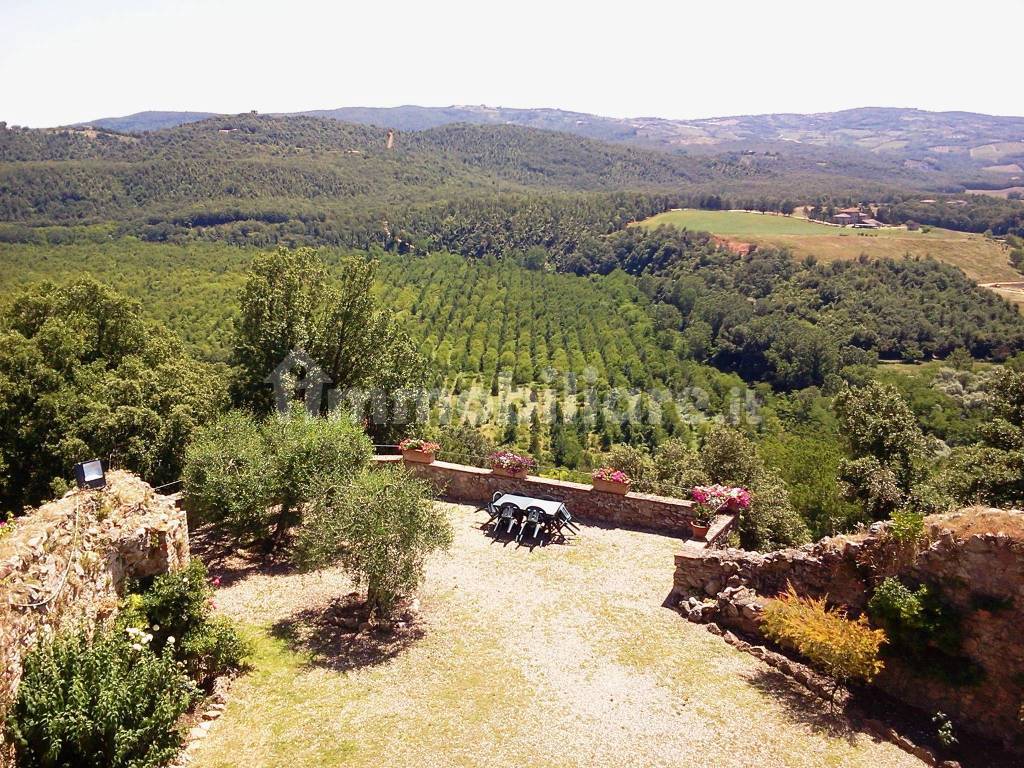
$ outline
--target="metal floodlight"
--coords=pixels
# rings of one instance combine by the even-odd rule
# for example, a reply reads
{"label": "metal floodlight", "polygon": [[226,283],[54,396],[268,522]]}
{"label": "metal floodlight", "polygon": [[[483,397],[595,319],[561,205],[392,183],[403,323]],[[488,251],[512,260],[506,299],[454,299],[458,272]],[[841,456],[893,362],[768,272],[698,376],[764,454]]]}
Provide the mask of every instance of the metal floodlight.
{"label": "metal floodlight", "polygon": [[101,460],[91,460],[76,464],[74,470],[78,488],[98,489],[106,487],[105,473]]}

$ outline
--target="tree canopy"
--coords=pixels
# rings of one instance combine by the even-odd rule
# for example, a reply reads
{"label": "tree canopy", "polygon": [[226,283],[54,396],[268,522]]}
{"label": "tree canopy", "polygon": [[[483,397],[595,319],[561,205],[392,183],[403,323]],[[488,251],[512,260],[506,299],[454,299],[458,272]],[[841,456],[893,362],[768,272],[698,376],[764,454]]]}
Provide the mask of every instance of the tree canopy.
{"label": "tree canopy", "polygon": [[0,462],[8,468],[0,482],[0,497],[5,508],[14,510],[39,503],[70,478],[73,463],[97,457],[133,471],[155,484],[179,478],[184,446],[192,433],[227,405],[227,369],[192,359],[175,336],[144,321],[140,304],[87,277],[60,288],[46,283],[20,294],[0,317]]}

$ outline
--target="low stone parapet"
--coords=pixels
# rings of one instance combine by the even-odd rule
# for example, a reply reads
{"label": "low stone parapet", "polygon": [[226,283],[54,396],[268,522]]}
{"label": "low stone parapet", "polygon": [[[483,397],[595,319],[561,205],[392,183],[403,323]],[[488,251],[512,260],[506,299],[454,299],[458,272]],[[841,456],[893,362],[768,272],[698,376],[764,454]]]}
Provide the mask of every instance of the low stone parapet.
{"label": "low stone parapet", "polygon": [[[653,531],[689,539],[694,518],[692,501],[634,492],[622,495],[597,491],[590,485],[535,476],[520,479],[498,475],[488,469],[436,461],[429,464],[406,462],[407,468],[417,475],[432,482],[443,497],[456,502],[482,504],[489,502],[496,491],[562,501],[575,517],[586,523]],[[735,515],[720,515],[713,521],[705,541],[693,542],[702,548],[723,541],[735,523]],[[383,463],[403,461],[400,456],[377,456],[376,461]]]}

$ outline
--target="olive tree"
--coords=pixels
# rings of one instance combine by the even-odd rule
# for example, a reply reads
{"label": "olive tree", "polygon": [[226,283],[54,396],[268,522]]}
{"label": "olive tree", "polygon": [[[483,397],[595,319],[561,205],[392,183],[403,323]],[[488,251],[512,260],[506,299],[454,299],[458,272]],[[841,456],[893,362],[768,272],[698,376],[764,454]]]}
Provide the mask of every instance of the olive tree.
{"label": "olive tree", "polygon": [[444,512],[432,499],[432,486],[400,467],[383,467],[364,471],[348,483],[325,481],[305,516],[296,545],[297,560],[303,567],[314,568],[338,563],[366,588],[368,611],[384,618],[391,613],[398,599],[413,592],[422,581],[425,557],[434,551],[447,549],[451,545],[453,532]]}
{"label": "olive tree", "polygon": [[347,417],[336,415],[329,417],[310,416],[300,408],[285,415],[276,414],[261,420],[246,412],[229,412],[198,431],[185,452],[184,490],[189,505],[200,517],[224,526],[242,539],[262,541],[270,547],[280,542],[286,531],[300,520],[305,509],[323,493],[327,482],[344,483],[366,466],[372,454],[372,447],[366,435]]}

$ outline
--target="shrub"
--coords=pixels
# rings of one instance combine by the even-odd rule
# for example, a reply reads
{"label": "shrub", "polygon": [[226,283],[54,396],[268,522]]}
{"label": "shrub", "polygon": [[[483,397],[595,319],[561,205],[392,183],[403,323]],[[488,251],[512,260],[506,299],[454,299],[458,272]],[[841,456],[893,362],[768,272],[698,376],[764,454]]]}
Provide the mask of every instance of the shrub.
{"label": "shrub", "polygon": [[752,486],[764,471],[764,467],[752,441],[739,431],[731,427],[723,425],[715,425],[704,437],[699,455],[701,465],[705,472],[714,482],[732,485]]}
{"label": "shrub", "polygon": [[652,457],[653,465],[652,469],[655,492],[666,496],[683,497],[687,490],[695,486],[708,484],[710,478],[701,466],[700,458],[685,440],[674,438],[660,444]]}
{"label": "shrub", "polygon": [[840,685],[849,680],[871,681],[884,666],[879,657],[880,648],[887,638],[884,631],[871,628],[863,615],[852,621],[843,611],[828,608],[825,600],[799,596],[790,584],[788,591],[766,605],[762,627],[766,636],[798,652],[834,681],[833,698]]}
{"label": "shrub", "polygon": [[4,538],[14,532],[15,522],[12,512],[7,512],[5,516],[0,517],[0,539]]}
{"label": "shrub", "polygon": [[439,427],[430,428],[428,438],[440,445],[440,451],[448,461],[477,466],[488,466],[487,458],[495,449],[495,443],[481,431],[467,424],[459,422]]}
{"label": "shrub", "polygon": [[153,768],[164,765],[179,752],[184,738],[177,721],[198,696],[197,691],[178,666],[168,649],[159,655],[121,630],[101,629],[90,639],[82,632],[64,633],[32,650],[27,656],[16,700],[8,716],[7,733],[13,743],[19,768],[50,768],[54,766],[73,766],[77,768]]}
{"label": "shrub", "polygon": [[909,510],[898,510],[892,513],[891,523],[888,529],[890,536],[901,545],[906,546],[916,545],[923,533],[923,522],[924,516],[920,513]]}
{"label": "shrub", "polygon": [[751,489],[751,502],[749,508],[740,514],[738,525],[742,546],[747,549],[766,551],[804,543],[811,538],[805,522],[792,506],[788,491],[780,478],[766,471],[757,478]]}
{"label": "shrub", "polygon": [[631,478],[634,489],[641,492],[652,493],[659,492],[654,472],[654,465],[649,455],[644,451],[633,446],[618,443],[611,448],[606,458],[607,465],[612,468],[623,472]]}
{"label": "shrub", "polygon": [[877,587],[868,604],[868,611],[874,621],[884,629],[889,639],[888,655],[900,658],[918,672],[938,677],[956,685],[972,684],[980,679],[981,669],[963,654],[960,618],[956,611],[943,600],[935,589],[924,584],[912,591],[895,577],[888,577]]}
{"label": "shrub", "polygon": [[321,493],[308,512],[298,536],[296,555],[300,564],[308,569],[338,562],[367,589],[369,611],[385,616],[391,612],[398,598],[415,590],[422,580],[424,558],[431,552],[449,548],[454,535],[443,511],[431,499],[432,487],[400,467],[388,467],[364,472],[348,484],[337,484]]}
{"label": "shrub", "polygon": [[216,522],[229,528],[236,536],[259,535],[267,530],[267,507],[272,494],[272,458],[266,447],[260,424],[250,414],[240,411],[229,411],[196,433],[186,450],[183,482],[189,508],[202,518]]}
{"label": "shrub", "polygon": [[184,482],[186,495],[191,506],[200,517],[225,526],[240,538],[261,540],[270,544],[279,542],[289,526],[299,521],[301,509],[308,503],[323,477],[350,478],[369,462],[373,448],[364,433],[346,417],[312,417],[299,409],[287,415],[274,415],[261,422],[241,411],[228,413],[198,432],[186,451]]}
{"label": "shrub", "polygon": [[204,684],[214,677],[240,667],[248,654],[247,646],[227,619],[210,615],[213,593],[204,565],[194,558],[185,569],[158,576],[149,589],[126,599],[118,621],[124,626],[142,629],[151,634],[154,651],[161,652],[168,649],[197,683]]}

